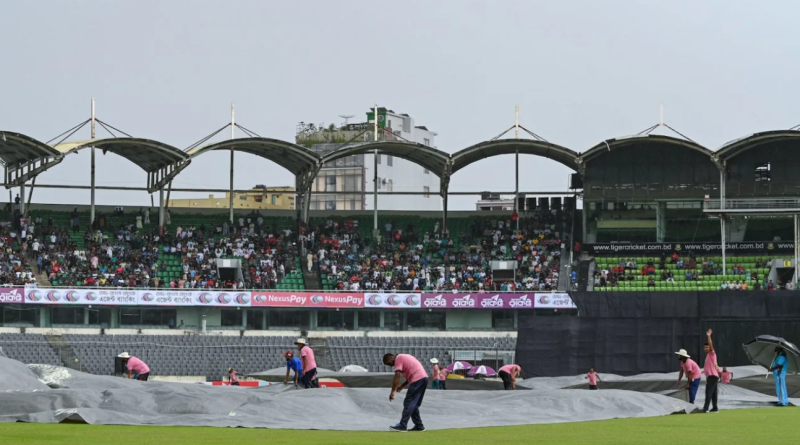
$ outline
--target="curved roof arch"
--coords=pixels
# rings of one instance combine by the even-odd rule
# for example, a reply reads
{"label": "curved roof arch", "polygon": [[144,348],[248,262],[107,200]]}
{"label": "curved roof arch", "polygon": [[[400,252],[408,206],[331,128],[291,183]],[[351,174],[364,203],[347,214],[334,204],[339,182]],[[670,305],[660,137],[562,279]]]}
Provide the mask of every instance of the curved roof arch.
{"label": "curved roof arch", "polygon": [[744,152],[758,147],[765,144],[790,140],[796,140],[800,141],[800,131],[794,130],[776,130],[757,133],[728,142],[718,149],[715,154],[721,160],[726,161]]}
{"label": "curved roof arch", "polygon": [[653,143],[666,144],[684,147],[702,154],[706,156],[713,162],[717,164],[714,152],[703,146],[695,142],[689,140],[663,135],[657,135],[650,134],[646,135],[638,135],[622,137],[604,140],[580,155],[582,164],[609,151],[631,145],[645,143]]}
{"label": "curved roof arch", "polygon": [[502,139],[482,142],[454,153],[451,157],[452,161],[452,174],[473,163],[490,157],[507,154],[514,154],[518,149],[521,154],[528,154],[548,158],[577,171],[579,170],[579,157],[578,153],[556,144],[543,141],[528,139]]}
{"label": "curved roof arch", "polygon": [[135,164],[145,171],[151,173],[189,159],[188,155],[176,147],[154,140],[139,138],[109,138],[84,141],[64,143],[55,146],[56,150],[65,155],[79,151],[83,149],[92,147],[116,154]]}
{"label": "curved roof arch", "polygon": [[195,148],[185,153],[193,158],[207,152],[221,150],[231,150],[251,154],[264,158],[277,164],[296,175],[300,174],[313,168],[318,164],[320,157],[317,153],[299,145],[276,139],[258,137],[234,139]]}
{"label": "curved roof arch", "polygon": [[52,147],[31,137],[18,133],[12,132],[0,131],[0,159],[6,167],[14,167],[37,160],[47,158],[57,158],[61,157],[61,153]]}
{"label": "curved roof arch", "polygon": [[347,156],[370,153],[377,149],[380,154],[385,154],[410,161],[419,165],[440,177],[445,171],[450,161],[450,157],[447,153],[431,147],[422,144],[397,141],[379,141],[344,147],[335,150],[322,157],[321,160],[324,164]]}

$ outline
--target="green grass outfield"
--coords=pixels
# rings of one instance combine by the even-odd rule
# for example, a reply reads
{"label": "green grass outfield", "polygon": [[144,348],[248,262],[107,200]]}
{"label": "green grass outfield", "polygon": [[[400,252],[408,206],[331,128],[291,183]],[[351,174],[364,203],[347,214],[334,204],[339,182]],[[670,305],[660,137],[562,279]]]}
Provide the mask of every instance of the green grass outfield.
{"label": "green grass outfield", "polygon": [[17,424],[0,423],[0,436],[3,444],[59,444],[104,445],[116,443],[135,443],[139,445],[194,445],[217,444],[245,445],[282,444],[300,445],[317,444],[336,445],[383,444],[487,444],[510,443],[565,444],[584,443],[621,445],[673,444],[677,442],[710,443],[729,445],[764,443],[793,443],[797,440],[796,425],[800,417],[800,410],[793,408],[762,408],[755,409],[722,411],[716,414],[675,415],[664,417],[609,420],[605,421],[490,428],[431,431],[420,433],[372,432],[351,432],[183,427],[123,426],[95,426],[76,424]]}

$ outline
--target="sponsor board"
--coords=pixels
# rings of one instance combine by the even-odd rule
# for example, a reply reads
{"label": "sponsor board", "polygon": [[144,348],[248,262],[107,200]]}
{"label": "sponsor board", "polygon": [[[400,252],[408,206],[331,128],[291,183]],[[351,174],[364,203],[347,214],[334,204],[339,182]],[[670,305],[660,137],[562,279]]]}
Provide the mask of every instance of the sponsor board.
{"label": "sponsor board", "polygon": [[354,294],[346,293],[283,292],[253,292],[251,305],[258,307],[307,307],[330,308],[360,308],[364,307],[364,294],[358,293]]}
{"label": "sponsor board", "polygon": [[41,288],[25,288],[25,304],[69,305],[138,305],[138,291],[134,290],[102,289],[63,289]]}
{"label": "sponsor board", "polygon": [[573,309],[577,307],[567,293],[539,293],[523,294],[501,293],[466,294],[461,293],[453,294],[427,294],[422,294],[421,305],[423,309],[531,309],[539,308],[546,309]]}
{"label": "sponsor board", "polygon": [[[581,244],[581,250],[593,254],[623,256],[627,254],[663,253],[679,253],[684,252],[707,253],[722,253],[722,243],[596,243],[594,244]],[[734,242],[726,244],[726,253],[732,253],[790,252],[794,250],[794,242]]]}
{"label": "sponsor board", "polygon": [[24,302],[24,289],[18,288],[7,288],[3,287],[5,288],[0,288],[0,304],[6,303],[13,304],[20,304]]}
{"label": "sponsor board", "polygon": [[453,294],[433,294],[427,293],[422,295],[421,302],[421,307],[429,309],[441,308],[446,309],[533,309],[535,306],[534,294],[487,293],[477,294],[465,294],[461,293]]}
{"label": "sponsor board", "polygon": [[577,307],[571,299],[568,293],[537,293],[535,296],[534,307],[544,309],[576,309]]}
{"label": "sponsor board", "polygon": [[182,291],[160,290],[130,290],[108,289],[65,289],[25,288],[25,303],[32,304],[67,305],[124,305],[147,306],[199,306],[222,307],[245,307],[250,306],[251,298],[250,292],[223,291]]}
{"label": "sponsor board", "polygon": [[421,308],[421,294],[413,293],[402,293],[398,294],[386,293],[369,293],[364,295],[364,308],[396,308],[400,309],[417,308]]}

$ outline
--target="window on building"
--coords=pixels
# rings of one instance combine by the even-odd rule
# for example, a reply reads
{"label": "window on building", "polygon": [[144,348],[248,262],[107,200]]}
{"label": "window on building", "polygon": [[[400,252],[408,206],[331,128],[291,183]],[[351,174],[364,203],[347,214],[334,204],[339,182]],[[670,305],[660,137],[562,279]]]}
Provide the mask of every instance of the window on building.
{"label": "window on building", "polygon": [[37,326],[40,324],[39,317],[39,308],[31,308],[30,305],[26,306],[20,305],[12,305],[0,305],[0,313],[2,313],[2,317],[0,321],[7,326],[11,324],[28,324],[33,326]]}
{"label": "window on building", "polygon": [[382,182],[381,178],[377,178],[376,182],[377,190],[381,190],[382,188]]}
{"label": "window on building", "polygon": [[430,171],[427,169],[423,169],[423,174],[430,174]]}
{"label": "window on building", "polygon": [[328,192],[333,192],[337,191],[336,188],[337,177],[334,175],[330,175],[326,176],[326,186],[325,191]]}
{"label": "window on building", "polygon": [[243,326],[243,311],[238,309],[221,309],[221,326]]}
{"label": "window on building", "polygon": [[393,157],[391,155],[387,155],[387,165],[389,166],[393,166]]}
{"label": "window on building", "polygon": [[494,329],[513,330],[514,326],[514,310],[492,310],[492,326]]}
{"label": "window on building", "polygon": [[446,326],[446,310],[434,310],[429,312],[413,311],[408,312],[407,317],[408,330],[445,330]]}
{"label": "window on building", "polygon": [[255,202],[262,203],[263,201],[263,196],[261,195],[256,195],[254,198]]}
{"label": "window on building", "polygon": [[771,181],[771,164],[768,162],[763,164],[759,165],[755,168],[755,182],[766,182]]}
{"label": "window on building", "polygon": [[424,138],[424,145],[429,146],[430,146],[430,139],[426,138]]}
{"label": "window on building", "polygon": [[271,203],[272,205],[276,205],[277,203],[277,196],[275,195],[271,195]]}
{"label": "window on building", "polygon": [[168,325],[171,319],[175,323],[176,313],[176,309],[150,309],[128,308],[122,308],[120,311],[120,325],[143,325],[164,326]]}
{"label": "window on building", "polygon": [[339,311],[333,310],[317,310],[317,327],[322,329],[341,330],[352,330],[354,327],[355,311],[347,311],[343,310]]}
{"label": "window on building", "polygon": [[293,310],[271,309],[268,312],[268,325],[270,329],[291,328],[294,330],[303,330],[309,328],[309,315],[311,311],[307,309],[301,310]]}
{"label": "window on building", "polygon": [[376,157],[377,155],[377,164],[381,165],[381,154],[377,154]]}
{"label": "window on building", "polygon": [[53,307],[51,311],[51,324],[84,324],[84,308],[76,307]]}
{"label": "window on building", "polygon": [[380,327],[380,311],[372,310],[366,310],[364,311],[358,311],[358,325],[359,329],[370,328],[376,328]]}
{"label": "window on building", "polygon": [[392,122],[391,120],[387,120],[387,124],[386,127],[391,129],[392,127]]}
{"label": "window on building", "polygon": [[422,196],[425,198],[429,198],[430,196],[430,189],[428,186],[424,186],[423,189],[424,193],[426,193]]}
{"label": "window on building", "polygon": [[335,199],[333,200],[326,201],[326,205],[325,210],[336,210],[336,203]]}
{"label": "window on building", "polygon": [[245,195],[241,195],[240,194],[239,199],[245,201],[247,200],[247,196]]}
{"label": "window on building", "polygon": [[89,315],[89,321],[88,321],[90,325],[99,325],[102,327],[109,327],[111,323],[111,308],[94,308],[88,309]]}
{"label": "window on building", "polygon": [[389,178],[387,186],[387,191],[392,192],[393,190],[393,180]]}

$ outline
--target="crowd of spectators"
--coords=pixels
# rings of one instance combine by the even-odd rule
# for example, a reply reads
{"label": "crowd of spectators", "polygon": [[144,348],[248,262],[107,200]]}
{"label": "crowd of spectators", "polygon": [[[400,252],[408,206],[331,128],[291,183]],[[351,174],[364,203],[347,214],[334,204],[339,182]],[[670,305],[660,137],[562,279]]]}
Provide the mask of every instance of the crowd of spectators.
{"label": "crowd of spectators", "polygon": [[[520,221],[519,231],[511,218],[476,218],[470,222],[469,230],[458,233],[449,233],[442,231],[438,222],[434,224],[432,232],[421,233],[413,220],[400,227],[393,221],[385,223],[383,234],[376,239],[362,238],[357,220],[347,219],[340,220],[330,219],[308,229],[303,235],[303,241],[308,248],[305,265],[310,270],[317,268],[323,274],[334,280],[337,289],[356,291],[457,291],[472,292],[528,290],[552,290],[557,288],[562,243],[559,220],[560,211],[536,211]],[[494,280],[490,263],[494,260],[518,260],[516,280]]]}
{"label": "crowd of spectators", "polygon": [[[646,278],[648,287],[655,287],[657,282],[674,282],[678,278],[686,282],[702,281],[703,277],[716,276],[733,276],[732,280],[721,281],[720,290],[773,290],[791,288],[791,283],[784,284],[780,282],[776,285],[772,281],[760,276],[756,270],[748,271],[744,266],[734,263],[727,273],[723,270],[722,265],[710,258],[702,258],[699,263],[695,252],[689,252],[685,258],[676,253],[671,255],[663,254],[658,261],[649,260],[644,264],[637,264],[635,258],[620,259],[619,263],[611,267],[607,267],[594,271],[594,287],[617,287],[621,281],[637,281],[637,275]],[[771,260],[758,259],[754,262],[755,269],[771,268]]]}
{"label": "crowd of spectators", "polygon": [[[289,272],[294,270],[297,250],[290,238],[292,230],[278,231],[276,227],[268,227],[260,215],[241,216],[233,225],[226,222],[212,226],[167,226],[163,232],[155,228],[146,229],[143,225],[149,223],[149,211],[143,211],[127,216],[121,209],[110,215],[98,214],[94,224],[83,235],[83,248],[70,237],[70,232],[76,233],[80,227],[80,220],[76,212],[70,217],[70,228],[54,226],[51,219],[42,226],[43,236],[29,236],[30,248],[40,272],[45,273],[51,282],[60,286],[139,287],[184,289],[243,288],[271,289]],[[220,277],[214,260],[218,258],[241,258],[243,277]],[[162,274],[177,261],[181,272],[175,274]],[[41,224],[41,218],[35,222]]]}
{"label": "crowd of spectators", "polygon": [[[363,291],[435,291],[448,292],[547,291],[557,289],[564,227],[562,212],[546,210],[533,211],[517,221],[504,217],[478,217],[461,224],[459,232],[447,233],[437,221],[421,231],[418,220],[387,221],[378,237],[364,236],[357,219],[326,219],[316,224],[280,228],[257,213],[240,216],[232,223],[190,225],[168,224],[162,232],[150,224],[149,209],[127,214],[121,208],[109,214],[98,213],[94,223],[84,228],[77,210],[70,215],[68,224],[56,225],[51,218],[17,219],[19,228],[10,223],[2,228],[2,267],[0,274],[7,284],[25,284],[34,280],[33,271],[26,271],[26,250],[35,262],[35,269],[57,286],[138,287],[184,289],[275,289],[290,274],[297,274],[299,267],[325,275],[340,290]],[[493,260],[516,260],[518,265],[513,279],[495,279],[490,268]],[[238,258],[242,260],[242,275],[220,276],[215,259]],[[17,233],[22,235],[18,248],[14,249]]]}
{"label": "crowd of spectators", "polygon": [[0,224],[0,284],[5,285],[21,286],[36,283],[36,279],[33,272],[30,268],[26,252],[29,237],[28,226],[25,221],[17,211],[13,215],[9,215],[11,221]]}

